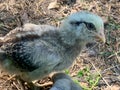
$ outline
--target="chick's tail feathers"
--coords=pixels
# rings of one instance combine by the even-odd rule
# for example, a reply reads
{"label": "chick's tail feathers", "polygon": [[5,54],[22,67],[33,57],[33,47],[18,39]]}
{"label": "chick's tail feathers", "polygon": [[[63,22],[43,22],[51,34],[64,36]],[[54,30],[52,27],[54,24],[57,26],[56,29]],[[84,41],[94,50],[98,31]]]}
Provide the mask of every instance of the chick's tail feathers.
{"label": "chick's tail feathers", "polygon": [[3,39],[5,38],[1,37],[0,38],[0,48],[3,44]]}
{"label": "chick's tail feathers", "polygon": [[2,46],[4,42],[4,38],[2,37],[0,37],[0,65],[1,63],[6,57],[5,51],[3,49],[2,51]]}
{"label": "chick's tail feathers", "polygon": [[6,56],[4,51],[0,48],[0,65],[3,61],[4,59],[5,61]]}

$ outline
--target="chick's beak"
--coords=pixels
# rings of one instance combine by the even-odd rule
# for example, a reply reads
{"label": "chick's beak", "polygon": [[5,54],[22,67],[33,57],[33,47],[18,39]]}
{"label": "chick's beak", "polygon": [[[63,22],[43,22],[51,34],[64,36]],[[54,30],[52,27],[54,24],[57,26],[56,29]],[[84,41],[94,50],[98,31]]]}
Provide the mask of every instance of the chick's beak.
{"label": "chick's beak", "polygon": [[96,38],[100,41],[104,43],[106,42],[104,31],[105,30],[99,30],[102,32],[98,32],[96,35]]}

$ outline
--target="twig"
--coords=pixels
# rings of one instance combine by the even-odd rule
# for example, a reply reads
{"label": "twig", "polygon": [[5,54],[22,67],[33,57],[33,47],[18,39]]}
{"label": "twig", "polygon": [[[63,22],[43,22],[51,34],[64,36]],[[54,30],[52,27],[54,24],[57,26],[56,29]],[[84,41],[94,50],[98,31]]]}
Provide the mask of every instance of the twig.
{"label": "twig", "polygon": [[120,66],[120,64],[113,66],[106,69],[102,72],[102,74],[106,72],[106,71],[114,68],[118,66]]}
{"label": "twig", "polygon": [[103,78],[101,74],[97,69],[93,63],[89,60],[92,65],[100,76],[106,84],[110,89],[111,90],[112,90],[111,87],[107,81]]}
{"label": "twig", "polygon": [[13,84],[17,89],[17,90],[21,90],[15,83],[14,81]]}
{"label": "twig", "polygon": [[120,51],[118,51],[108,57],[108,59],[114,56],[115,56],[120,53]]}
{"label": "twig", "polygon": [[2,85],[3,86],[9,81],[13,78],[17,76],[15,75],[13,75],[5,81]]}

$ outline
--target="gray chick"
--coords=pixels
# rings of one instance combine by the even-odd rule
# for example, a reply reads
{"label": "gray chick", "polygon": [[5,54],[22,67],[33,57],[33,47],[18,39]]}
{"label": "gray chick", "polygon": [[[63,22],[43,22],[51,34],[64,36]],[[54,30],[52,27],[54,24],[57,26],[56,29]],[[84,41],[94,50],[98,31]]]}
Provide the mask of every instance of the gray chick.
{"label": "gray chick", "polygon": [[86,11],[83,11],[72,14],[66,18],[64,20],[60,27],[57,28],[53,26],[47,25],[38,25],[32,24],[30,23],[26,24],[22,27],[17,28],[11,31],[6,35],[5,36],[0,38],[0,46],[1,44],[0,51],[0,64],[1,68],[2,68],[9,72],[9,73],[18,75],[24,80],[28,82],[32,82],[31,81],[40,79],[51,73],[51,72],[64,70],[70,66],[78,55],[79,55],[81,51],[87,43],[97,41],[101,41],[105,42],[104,27],[102,19],[98,16],[92,13]]}
{"label": "gray chick", "polygon": [[53,75],[52,79],[54,84],[53,85],[51,89],[49,90],[82,90],[82,88],[80,87],[81,86],[76,83],[72,81],[72,80],[67,74],[63,73],[57,73]]}

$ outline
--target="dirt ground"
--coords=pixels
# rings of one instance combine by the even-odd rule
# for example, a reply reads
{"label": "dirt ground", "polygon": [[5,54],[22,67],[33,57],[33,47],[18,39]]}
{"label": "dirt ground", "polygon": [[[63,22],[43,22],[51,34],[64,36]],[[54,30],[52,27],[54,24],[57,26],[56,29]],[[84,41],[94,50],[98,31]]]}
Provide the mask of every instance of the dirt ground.
{"label": "dirt ground", "polygon": [[[72,13],[83,10],[87,10],[97,14],[102,17],[105,23],[105,27],[106,43],[104,44],[100,44],[96,43],[96,44],[87,45],[87,47],[77,59],[73,65],[71,66],[69,70],[66,70],[66,74],[67,73],[72,77],[74,81],[82,86],[84,90],[120,90],[120,0],[77,0],[76,3],[69,2],[73,0],[58,0],[57,4],[54,3],[50,5],[51,1],[52,2],[56,0],[0,0],[0,36],[3,36],[11,30],[15,28],[15,27],[22,26],[23,24],[28,22],[38,24],[47,24],[57,26],[59,26],[62,19]],[[23,86],[12,76],[1,70],[0,73],[0,90],[22,90],[21,86],[22,87],[28,88],[27,84],[23,84],[25,85]],[[43,84],[48,83],[51,81],[47,79],[45,79],[38,81],[39,84]],[[48,86],[44,86],[42,90],[47,90],[52,86],[50,85],[46,85]]]}

